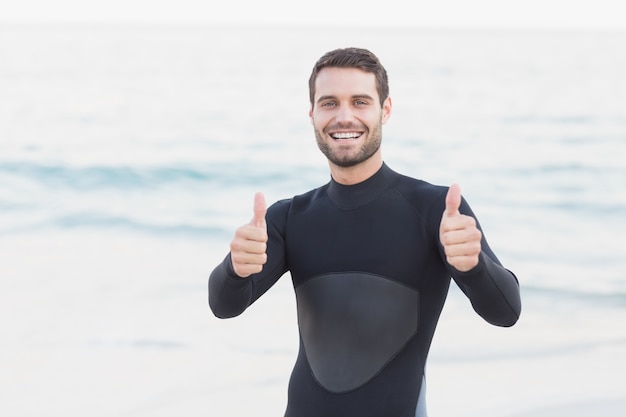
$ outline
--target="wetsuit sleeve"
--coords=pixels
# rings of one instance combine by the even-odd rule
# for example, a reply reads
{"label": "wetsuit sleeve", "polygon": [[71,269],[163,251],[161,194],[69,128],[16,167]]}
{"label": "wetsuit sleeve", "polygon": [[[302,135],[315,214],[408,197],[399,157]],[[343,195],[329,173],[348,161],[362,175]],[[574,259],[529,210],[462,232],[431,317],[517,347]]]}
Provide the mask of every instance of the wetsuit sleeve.
{"label": "wetsuit sleeve", "polygon": [[238,277],[234,271],[229,253],[220,264],[215,267],[210,276],[208,282],[209,306],[216,317],[223,318],[230,318],[239,315],[244,311],[271,287],[287,271],[285,254],[284,233],[287,213],[289,209],[289,201],[285,200],[277,203],[268,208],[266,219],[268,229],[267,262],[260,273],[254,274],[246,278]]}
{"label": "wetsuit sleeve", "polygon": [[467,272],[462,272],[448,264],[441,243],[439,243],[442,258],[447,265],[452,277],[459,287],[469,299],[475,311],[484,319],[491,324],[504,327],[513,326],[517,321],[521,312],[521,302],[519,284],[516,276],[510,271],[504,268],[488,244],[483,230],[467,202],[463,198],[460,209],[461,213],[475,218],[478,226],[483,235],[481,243],[482,248],[477,266]]}
{"label": "wetsuit sleeve", "polygon": [[518,280],[512,272],[506,269],[491,257],[488,250],[483,249],[479,257],[479,264],[471,270],[466,272],[460,272],[451,267],[453,279],[470,300],[475,311],[488,322],[494,325],[505,327],[513,326],[519,318],[521,311],[521,301]]}

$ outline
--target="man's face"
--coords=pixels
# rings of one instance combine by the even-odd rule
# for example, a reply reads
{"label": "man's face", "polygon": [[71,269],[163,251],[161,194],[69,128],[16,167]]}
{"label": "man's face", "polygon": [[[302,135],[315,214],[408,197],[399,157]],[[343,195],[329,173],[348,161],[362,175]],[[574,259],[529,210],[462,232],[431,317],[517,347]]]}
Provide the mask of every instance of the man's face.
{"label": "man's face", "polygon": [[381,108],[374,74],[353,68],[342,68],[328,67],[320,71],[315,82],[315,94],[313,106],[309,113],[312,121],[318,146],[331,163],[341,167],[350,167],[355,166],[367,160],[379,152],[382,136],[382,124],[386,123],[391,111],[391,101],[388,97]]}

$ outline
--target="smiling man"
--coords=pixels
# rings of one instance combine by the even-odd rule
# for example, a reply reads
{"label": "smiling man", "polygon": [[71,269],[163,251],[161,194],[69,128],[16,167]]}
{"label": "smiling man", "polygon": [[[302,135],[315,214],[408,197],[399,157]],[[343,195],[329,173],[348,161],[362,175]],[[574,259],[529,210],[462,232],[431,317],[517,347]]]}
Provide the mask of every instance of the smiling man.
{"label": "smiling man", "polygon": [[255,195],[252,221],[237,230],[230,246],[230,252],[209,278],[209,304],[214,314],[219,318],[236,317],[268,290],[285,272],[290,272],[295,292],[300,336],[300,349],[289,383],[286,417],[426,417],[424,370],[432,338],[452,279],[468,297],[475,311],[489,323],[499,326],[512,326],[519,318],[521,305],[518,281],[512,273],[503,267],[489,246],[477,220],[456,184],[448,187],[434,185],[396,173],[384,163],[381,152],[382,128],[391,115],[392,107],[386,71],[375,55],[365,49],[347,48],[328,52],[315,64],[309,82],[311,107],[309,113],[319,148],[328,159],[331,175],[330,182],[307,193],[277,202],[267,208],[263,194]]}
{"label": "smiling man", "polygon": [[[363,71],[357,68],[327,67],[311,80],[311,91],[315,92],[311,99],[312,107],[309,113],[314,126],[317,144],[329,161],[333,178],[345,184],[352,184],[362,181],[375,173],[383,165],[380,147],[382,140],[382,126],[391,114],[391,99],[386,95],[381,99],[376,87],[375,73]],[[357,177],[341,179],[336,177],[343,174]]]}

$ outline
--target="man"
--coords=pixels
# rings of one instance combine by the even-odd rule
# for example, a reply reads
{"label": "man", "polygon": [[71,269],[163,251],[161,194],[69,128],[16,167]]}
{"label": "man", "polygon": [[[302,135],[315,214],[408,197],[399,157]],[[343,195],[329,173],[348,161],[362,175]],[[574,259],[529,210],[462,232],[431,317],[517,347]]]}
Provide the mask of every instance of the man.
{"label": "man", "polygon": [[331,176],[330,183],[302,195],[278,202],[266,209],[263,194],[257,193],[254,200],[254,216],[251,222],[237,229],[226,259],[212,271],[209,281],[209,304],[214,314],[221,318],[237,316],[262,295],[288,270],[291,274],[296,295],[300,343],[299,353],[289,383],[286,417],[426,417],[424,398],[424,369],[430,345],[452,278],[470,300],[476,312],[493,325],[511,326],[517,321],[521,308],[518,282],[514,275],[502,266],[490,248],[471,209],[461,195],[459,186],[441,187],[397,174],[384,163],[381,153],[382,125],[388,121],[392,110],[386,71],[375,55],[364,49],[348,48],[327,52],[315,65],[309,81],[311,107],[309,113],[319,148],[328,159]]}

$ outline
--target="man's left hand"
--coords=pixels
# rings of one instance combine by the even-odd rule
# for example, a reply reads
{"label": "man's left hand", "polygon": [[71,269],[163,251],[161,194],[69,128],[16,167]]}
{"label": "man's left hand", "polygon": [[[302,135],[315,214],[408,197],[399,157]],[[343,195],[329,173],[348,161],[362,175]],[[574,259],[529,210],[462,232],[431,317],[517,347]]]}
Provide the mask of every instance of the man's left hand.
{"label": "man's left hand", "polygon": [[461,192],[459,184],[452,184],[449,189],[446,198],[446,207],[441,219],[440,228],[440,241],[443,245],[448,263],[456,269],[460,271],[465,272],[475,267],[478,263],[481,250],[481,243],[482,233],[477,227],[475,219],[470,216],[464,215],[459,212],[459,208],[461,203]]}

